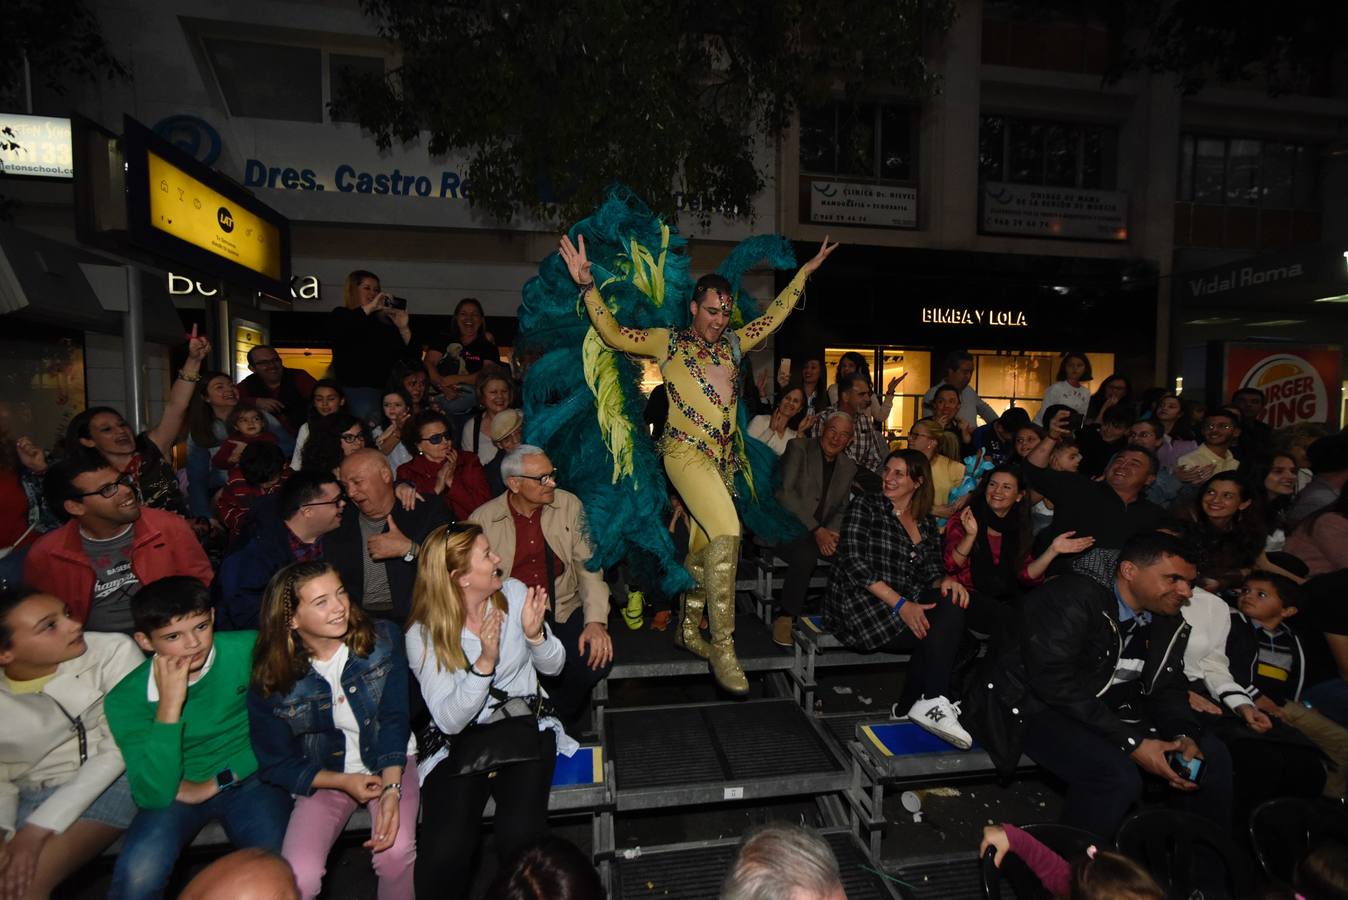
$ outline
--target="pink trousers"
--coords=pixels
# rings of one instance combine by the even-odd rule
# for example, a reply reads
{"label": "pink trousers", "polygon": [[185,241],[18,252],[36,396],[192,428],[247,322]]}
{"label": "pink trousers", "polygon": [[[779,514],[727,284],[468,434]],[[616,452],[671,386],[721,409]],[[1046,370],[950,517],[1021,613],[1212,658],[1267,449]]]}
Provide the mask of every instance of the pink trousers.
{"label": "pink trousers", "polygon": [[[296,798],[281,852],[294,871],[302,900],[313,900],[320,892],[328,855],[356,808],[357,802],[342,790],[320,789],[309,796]],[[416,832],[419,804],[419,789],[415,757],[409,757],[402,778],[402,795],[399,811],[399,828],[393,845],[386,850],[373,854],[373,867],[378,879],[378,900],[406,900],[414,897],[414,865],[416,854]],[[379,800],[367,803],[373,826]]]}

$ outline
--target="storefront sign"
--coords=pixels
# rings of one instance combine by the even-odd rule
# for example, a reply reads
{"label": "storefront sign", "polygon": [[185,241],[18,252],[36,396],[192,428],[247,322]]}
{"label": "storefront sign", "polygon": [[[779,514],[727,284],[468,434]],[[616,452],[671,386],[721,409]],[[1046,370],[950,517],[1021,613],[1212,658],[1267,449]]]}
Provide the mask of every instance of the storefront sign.
{"label": "storefront sign", "polygon": [[1340,380],[1341,350],[1336,346],[1228,344],[1226,352],[1226,380],[1224,396],[1230,396],[1238,389],[1253,388],[1264,392],[1266,407],[1262,420],[1275,429],[1302,422],[1336,424],[1340,402]]}
{"label": "storefront sign", "polygon": [[71,123],[69,119],[0,113],[0,174],[30,176],[46,178],[72,178],[74,174],[71,137]]}
{"label": "storefront sign", "polygon": [[1266,304],[1271,309],[1284,302],[1334,297],[1348,292],[1348,261],[1340,244],[1330,244],[1295,248],[1236,261],[1209,269],[1176,275],[1176,295],[1182,301],[1201,306],[1220,306],[1235,301]]}
{"label": "storefront sign", "polygon": [[445,170],[430,176],[395,168],[390,171],[363,171],[348,163],[336,164],[331,176],[324,180],[313,168],[288,166],[269,166],[261,160],[248,158],[244,168],[244,186],[306,191],[322,191],[332,189],[344,193],[369,194],[458,200],[467,198],[470,184],[457,171]]}
{"label": "storefront sign", "polygon": [[[195,296],[205,298],[216,296],[219,292],[219,288],[209,287],[188,277],[169,272],[167,276],[167,289],[170,296]],[[290,299],[295,300],[320,300],[320,285],[317,275],[296,275],[291,277],[289,285]]]}
{"label": "storefront sign", "polygon": [[1126,241],[1128,236],[1128,195],[1123,192],[1013,184],[989,181],[983,184],[981,219],[981,230],[987,233],[1018,235],[1035,237],[1113,241]]}
{"label": "storefront sign", "polygon": [[810,185],[809,221],[813,223],[898,228],[915,228],[917,224],[917,189],[910,187],[825,180],[813,180]]}
{"label": "storefront sign", "polygon": [[1028,327],[1027,317],[1023,311],[959,307],[922,307],[921,312],[921,322],[925,324],[1006,327]]}

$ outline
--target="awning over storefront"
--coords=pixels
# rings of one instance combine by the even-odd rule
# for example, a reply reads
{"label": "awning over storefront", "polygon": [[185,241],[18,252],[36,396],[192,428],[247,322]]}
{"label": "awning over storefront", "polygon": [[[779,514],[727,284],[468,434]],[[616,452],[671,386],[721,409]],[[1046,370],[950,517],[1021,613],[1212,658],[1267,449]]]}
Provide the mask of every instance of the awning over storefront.
{"label": "awning over storefront", "polygon": [[[125,281],[120,261],[9,226],[0,227],[0,314],[32,323],[73,330],[118,335],[123,334],[122,316],[116,309],[125,306]],[[173,345],[183,340],[183,327],[159,276],[142,271],[141,290],[146,341]]]}
{"label": "awning over storefront", "polygon": [[1175,298],[1185,308],[1224,308],[1287,309],[1290,305],[1306,311],[1318,303],[1328,307],[1341,299],[1348,302],[1348,246],[1322,244],[1301,247],[1227,263],[1213,268],[1175,274]]}

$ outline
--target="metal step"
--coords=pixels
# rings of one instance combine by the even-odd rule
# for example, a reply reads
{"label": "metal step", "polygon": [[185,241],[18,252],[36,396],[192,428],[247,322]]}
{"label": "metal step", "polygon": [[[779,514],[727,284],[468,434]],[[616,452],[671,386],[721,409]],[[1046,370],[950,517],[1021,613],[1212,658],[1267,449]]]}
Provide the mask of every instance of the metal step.
{"label": "metal step", "polygon": [[851,776],[846,758],[828,745],[817,725],[790,699],[765,699],[735,702],[609,710],[605,724],[607,750],[615,772],[615,800],[618,811],[658,808],[844,791]]}
{"label": "metal step", "polygon": [[[639,855],[629,859],[621,856],[614,861],[612,897],[616,900],[632,900],[656,897],[662,900],[705,900],[719,896],[721,885],[735,857],[738,841],[731,840],[645,849]],[[845,832],[833,831],[822,834],[836,856],[848,900],[891,900],[898,896],[883,877],[867,870],[877,870],[855,838]]]}
{"label": "metal step", "polygon": [[915,900],[982,900],[983,894],[979,863],[975,854],[971,853],[961,858],[933,861],[887,868],[893,876],[904,883],[900,887],[905,897]]}
{"label": "metal step", "polygon": [[[647,624],[638,630],[629,629],[617,614],[610,616],[609,630],[614,646],[614,664],[607,678],[611,680],[670,677],[701,674],[710,678],[708,662],[673,645],[673,637],[677,622],[672,623],[668,630],[661,632],[651,630]],[[770,630],[749,611],[737,611],[735,639],[737,657],[746,672],[765,671],[785,671],[792,666],[793,650],[777,646],[772,640]]]}

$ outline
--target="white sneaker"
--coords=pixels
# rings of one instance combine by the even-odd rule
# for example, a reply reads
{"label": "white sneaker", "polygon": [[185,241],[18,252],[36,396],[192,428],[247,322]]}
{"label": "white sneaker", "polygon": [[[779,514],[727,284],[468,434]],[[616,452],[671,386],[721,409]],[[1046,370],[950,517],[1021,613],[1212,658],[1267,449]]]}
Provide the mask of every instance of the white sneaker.
{"label": "white sneaker", "polygon": [[942,739],[961,750],[969,750],[972,745],[972,737],[960,724],[958,717],[960,711],[958,703],[952,704],[943,695],[931,699],[923,698],[914,703],[908,711],[908,720],[926,731]]}

